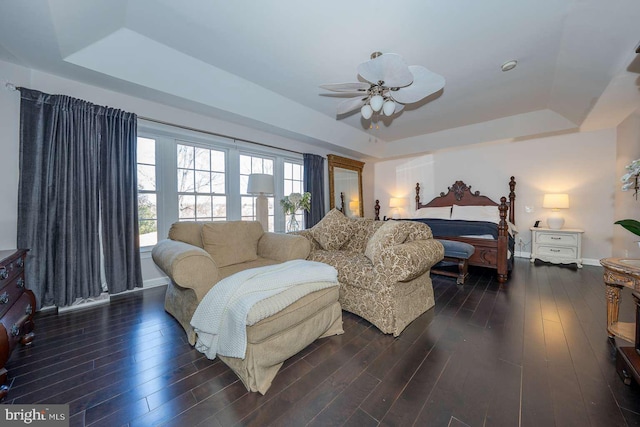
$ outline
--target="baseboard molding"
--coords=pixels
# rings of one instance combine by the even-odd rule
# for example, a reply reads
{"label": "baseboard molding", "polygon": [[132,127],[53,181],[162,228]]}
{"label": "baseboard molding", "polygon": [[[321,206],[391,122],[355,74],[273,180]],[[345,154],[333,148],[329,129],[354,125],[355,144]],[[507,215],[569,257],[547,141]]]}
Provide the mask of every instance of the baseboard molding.
{"label": "baseboard molding", "polygon": [[143,283],[143,287],[144,289],[149,288],[166,285],[170,284],[169,283],[169,278],[165,276],[166,277],[161,277],[152,279],[144,280]]}
{"label": "baseboard molding", "polygon": [[58,313],[60,314],[72,311],[93,307],[110,303],[110,295],[106,293],[102,293],[99,297],[89,299],[84,301],[77,304],[72,305],[63,307],[58,307]]}
{"label": "baseboard molding", "polygon": [[[56,310],[60,314],[68,312],[97,306],[110,303],[111,299],[113,295],[107,293],[103,293],[97,298],[82,302],[71,306],[60,307],[52,306],[44,307],[39,311],[45,311]],[[119,295],[127,293],[138,292],[150,288],[166,285],[170,282],[167,276],[158,278],[145,280],[143,283],[143,287],[125,291],[116,295]]]}

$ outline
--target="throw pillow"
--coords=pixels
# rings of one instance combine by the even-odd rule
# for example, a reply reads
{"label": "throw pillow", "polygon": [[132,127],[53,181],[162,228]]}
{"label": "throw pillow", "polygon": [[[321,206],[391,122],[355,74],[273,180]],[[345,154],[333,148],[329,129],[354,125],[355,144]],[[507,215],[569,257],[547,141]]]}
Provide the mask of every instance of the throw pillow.
{"label": "throw pillow", "polygon": [[452,221],[453,220],[482,221],[500,223],[499,210],[497,206],[467,206],[453,205],[451,216]]}
{"label": "throw pillow", "polygon": [[384,249],[388,247],[403,243],[406,240],[409,230],[402,221],[388,221],[375,232],[368,242],[365,251],[365,256],[374,263],[378,262],[379,257]]}
{"label": "throw pillow", "polygon": [[202,224],[194,221],[183,221],[172,224],[168,234],[169,239],[176,241],[180,241],[195,246],[202,248],[203,247],[202,238]]}
{"label": "throw pillow", "polygon": [[419,218],[442,219],[450,219],[451,215],[451,211],[452,207],[450,205],[445,207],[427,207],[419,209],[414,213],[413,218]]}
{"label": "throw pillow", "polygon": [[210,254],[217,266],[219,268],[244,262],[256,260],[258,256],[257,255],[258,242],[264,232],[260,223],[256,221],[227,221],[223,222],[211,222],[203,225],[202,232],[203,247]]}
{"label": "throw pillow", "polygon": [[353,225],[350,219],[345,216],[342,212],[334,208],[326,214],[324,218],[317,223],[311,230],[312,236],[320,245],[324,250],[338,250],[352,235],[354,231]]}

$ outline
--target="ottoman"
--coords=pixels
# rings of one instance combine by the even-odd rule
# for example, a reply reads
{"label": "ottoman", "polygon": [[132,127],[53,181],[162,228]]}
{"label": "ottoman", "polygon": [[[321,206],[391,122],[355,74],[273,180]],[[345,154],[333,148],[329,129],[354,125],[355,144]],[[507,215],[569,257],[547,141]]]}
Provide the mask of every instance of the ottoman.
{"label": "ottoman", "polygon": [[[275,314],[247,327],[247,347],[244,359],[230,357],[218,355],[217,357],[235,372],[248,390],[259,392],[264,395],[269,388],[274,378],[285,360],[294,355],[319,338],[340,334],[344,332],[342,328],[342,310],[338,301],[339,291],[339,285],[313,292],[303,297]],[[257,310],[260,304],[267,303],[268,299],[257,304],[251,310]],[[270,298],[276,298],[287,292],[286,291]]]}
{"label": "ottoman", "polygon": [[[463,284],[468,274],[468,259],[472,256],[475,251],[475,247],[472,245],[467,243],[456,241],[437,239],[444,246],[444,256],[443,260],[434,266],[431,270],[432,273],[456,278],[456,284]],[[442,269],[442,267],[458,266],[458,272],[447,271]]]}

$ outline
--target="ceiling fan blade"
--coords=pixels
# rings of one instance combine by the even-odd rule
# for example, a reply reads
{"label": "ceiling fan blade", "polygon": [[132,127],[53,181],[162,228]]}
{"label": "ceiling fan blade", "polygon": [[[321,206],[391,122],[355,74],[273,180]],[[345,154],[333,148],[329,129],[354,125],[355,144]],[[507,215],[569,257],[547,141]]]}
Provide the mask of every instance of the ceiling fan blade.
{"label": "ceiling fan blade", "polygon": [[330,91],[339,92],[348,92],[365,91],[370,88],[370,84],[361,82],[354,83],[347,83],[325,84],[319,86],[319,87]]}
{"label": "ceiling fan blade", "polygon": [[395,109],[393,114],[399,113],[399,112],[403,110],[405,106],[403,104],[396,102],[395,105]]}
{"label": "ceiling fan blade", "polygon": [[319,95],[324,97],[335,98],[349,98],[358,97],[362,98],[367,96],[369,95],[365,92],[359,91],[361,92],[344,92],[324,93],[320,93]]}
{"label": "ceiling fan blade", "polygon": [[363,106],[365,102],[365,98],[359,98],[349,99],[340,103],[337,108],[337,114],[340,115],[350,112]]}
{"label": "ceiling fan blade", "polygon": [[391,92],[391,95],[395,101],[404,104],[408,104],[417,102],[431,94],[435,93],[444,87],[445,83],[444,77],[432,72],[424,67],[416,65],[409,66],[414,78],[413,83],[409,86],[400,88],[399,90]]}
{"label": "ceiling fan blade", "polygon": [[414,78],[409,68],[400,55],[389,53],[379,56],[366,62],[362,63],[358,66],[358,74],[368,81],[377,84],[379,80],[384,82],[384,86],[391,87],[404,87],[410,85]]}

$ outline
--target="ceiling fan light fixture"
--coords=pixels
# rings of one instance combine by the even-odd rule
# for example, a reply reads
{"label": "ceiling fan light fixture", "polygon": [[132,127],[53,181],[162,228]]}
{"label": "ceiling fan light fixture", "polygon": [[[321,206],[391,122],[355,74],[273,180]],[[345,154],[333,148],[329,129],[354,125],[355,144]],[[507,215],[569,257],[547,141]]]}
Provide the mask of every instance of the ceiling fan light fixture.
{"label": "ceiling fan light fixture", "polygon": [[378,112],[382,107],[384,102],[384,98],[380,95],[373,95],[375,96],[371,97],[370,104],[373,111]]}
{"label": "ceiling fan light fixture", "polygon": [[421,66],[415,65],[408,66],[398,54],[374,52],[371,56],[372,59],[358,65],[359,82],[330,84],[320,85],[321,88],[335,92],[340,92],[344,96],[355,99],[341,102],[337,109],[338,118],[354,110],[360,109],[362,116],[365,120],[378,120],[378,115],[391,116],[402,111],[405,105],[418,102],[430,95],[442,90],[445,84],[445,78]]}
{"label": "ceiling fan light fixture", "polygon": [[366,120],[370,119],[372,117],[373,111],[373,110],[369,104],[365,104],[361,109],[361,113],[363,118]]}
{"label": "ceiling fan light fixture", "polygon": [[383,111],[384,115],[389,116],[391,116],[395,111],[396,106],[394,101],[390,99],[389,99],[384,102],[383,107]]}
{"label": "ceiling fan light fixture", "polygon": [[504,72],[509,71],[513,69],[517,66],[517,60],[511,60],[502,64],[501,69]]}

